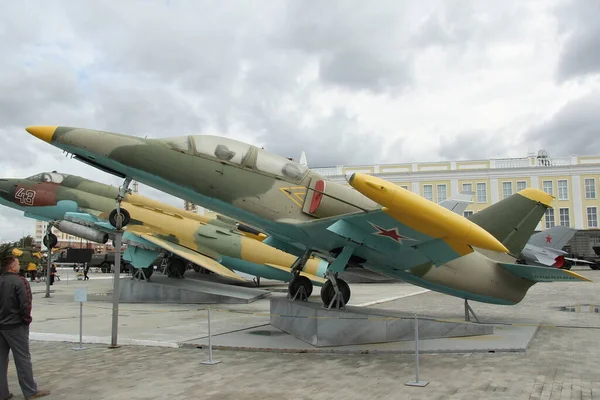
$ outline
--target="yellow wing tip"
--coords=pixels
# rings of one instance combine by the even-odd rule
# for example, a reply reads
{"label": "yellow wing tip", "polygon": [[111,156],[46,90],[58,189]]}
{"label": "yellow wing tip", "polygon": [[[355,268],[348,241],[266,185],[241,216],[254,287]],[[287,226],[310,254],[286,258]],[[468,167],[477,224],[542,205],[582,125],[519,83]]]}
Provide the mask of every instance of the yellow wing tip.
{"label": "yellow wing tip", "polygon": [[592,280],[585,277],[579,274],[569,270],[564,270],[565,272],[574,277],[577,279],[589,282],[593,282]]}
{"label": "yellow wing tip", "polygon": [[551,207],[552,202],[554,198],[553,196],[541,190],[533,188],[527,188],[518,192],[518,194],[531,200],[538,202],[547,206],[547,207]]}

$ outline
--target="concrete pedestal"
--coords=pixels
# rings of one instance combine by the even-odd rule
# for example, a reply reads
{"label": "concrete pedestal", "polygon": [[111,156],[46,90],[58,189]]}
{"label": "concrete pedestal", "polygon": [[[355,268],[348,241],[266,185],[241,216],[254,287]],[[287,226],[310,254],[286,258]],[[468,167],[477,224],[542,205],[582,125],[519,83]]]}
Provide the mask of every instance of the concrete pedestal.
{"label": "concrete pedestal", "polygon": [[[271,309],[270,323],[275,327],[299,339],[316,347],[369,344],[410,340],[414,340],[414,316],[385,310],[348,306],[343,310],[327,310],[321,303],[311,302],[292,301],[284,298],[272,298],[270,303]],[[493,326],[464,322],[454,322],[438,321],[432,318],[419,316],[419,339],[433,339],[493,334]]]}
{"label": "concrete pedestal", "polygon": [[169,303],[192,304],[248,304],[271,294],[267,291],[253,288],[210,282],[194,279],[181,279],[171,278],[155,273],[148,282],[135,279],[121,279],[120,286],[120,303]]}

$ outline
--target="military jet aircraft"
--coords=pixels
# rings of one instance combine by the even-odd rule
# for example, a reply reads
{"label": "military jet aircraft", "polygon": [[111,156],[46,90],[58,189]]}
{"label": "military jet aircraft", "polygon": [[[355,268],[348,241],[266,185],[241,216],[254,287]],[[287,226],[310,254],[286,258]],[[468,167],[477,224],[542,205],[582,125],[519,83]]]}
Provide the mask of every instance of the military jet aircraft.
{"label": "military jet aircraft", "polygon": [[[137,194],[128,194],[122,202],[131,215],[131,220],[126,229],[123,240],[129,244],[123,258],[139,270],[143,270],[142,278],[149,278],[153,271],[152,263],[163,250],[169,254],[167,267],[168,275],[174,277],[182,277],[186,269],[187,261],[229,279],[239,281],[245,280],[236,271],[269,279],[288,281],[293,278],[290,267],[297,258],[247,236],[236,227],[235,221],[221,216],[212,219],[165,204]],[[0,204],[23,211],[27,217],[48,221],[60,231],[100,243],[106,243],[114,228],[109,222],[114,216],[113,210],[118,188],[76,176],[54,172],[36,174],[25,179],[0,179]],[[312,258],[302,273],[315,284],[320,285],[325,281],[322,277],[328,264],[324,259]],[[58,238],[52,234],[44,238],[45,244],[54,247]]]}
{"label": "military jet aircraft", "polygon": [[[326,306],[344,307],[350,297],[350,287],[336,275],[348,266],[357,265],[384,275],[465,299],[469,299],[496,304],[515,304],[522,300],[529,288],[537,282],[552,280],[588,280],[572,271],[515,264],[516,259],[547,208],[551,207],[552,196],[536,189],[526,189],[491,206],[467,219],[394,184],[374,176],[357,173],[347,178],[351,188],[331,181],[302,165],[249,144],[222,137],[206,135],[151,139],[79,128],[47,126],[26,127],[29,133],[71,154],[78,160],[125,179],[121,192],[125,190],[133,179],[256,227],[269,235],[265,242],[299,257],[292,268],[299,272],[313,252],[332,259],[326,271],[327,280],[321,288],[321,299]],[[289,284],[290,294],[312,291],[311,281],[297,275]],[[124,225],[130,218],[122,208]]]}
{"label": "military jet aircraft", "polygon": [[577,263],[590,264],[595,264],[589,261],[568,257],[568,253],[562,249],[574,236],[578,230],[564,226],[555,226],[555,227],[533,234],[520,255],[520,261],[526,264],[531,265],[552,266],[558,268],[570,269],[572,265]]}

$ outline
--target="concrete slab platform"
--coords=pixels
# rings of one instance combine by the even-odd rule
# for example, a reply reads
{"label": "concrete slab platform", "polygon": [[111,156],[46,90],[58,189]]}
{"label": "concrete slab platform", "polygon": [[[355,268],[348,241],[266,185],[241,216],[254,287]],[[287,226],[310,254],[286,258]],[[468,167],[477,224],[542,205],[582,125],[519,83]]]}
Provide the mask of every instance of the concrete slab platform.
{"label": "concrete slab platform", "polygon": [[123,279],[120,283],[120,302],[125,303],[168,303],[191,304],[247,304],[270,295],[269,291],[259,289],[213,282],[197,279],[175,279],[159,274],[151,276],[150,281],[142,281],[135,279]]}
{"label": "concrete slab platform", "polygon": [[[324,353],[357,354],[383,353],[398,354],[415,354],[415,341],[411,340],[384,343],[340,346],[330,346],[316,347],[281,330],[269,324],[235,332],[213,335],[211,339],[213,350],[253,351],[283,353]],[[502,325],[494,326],[494,333],[488,335],[435,339],[427,339],[419,340],[420,353],[434,354],[439,353],[502,353],[525,352],[538,330],[537,324],[527,325]],[[208,336],[179,343],[180,347],[199,348],[208,348]]]}
{"label": "concrete slab platform", "polygon": [[[341,310],[327,309],[320,303],[312,302],[294,301],[284,298],[272,298],[270,302],[270,321],[273,326],[316,347],[341,346],[391,342],[402,340],[410,340],[414,338],[415,333],[415,319],[413,315],[396,311],[382,310],[371,308],[348,306]],[[493,333],[493,327],[489,325],[461,322],[438,320],[420,315],[419,320],[419,337],[425,339],[467,336],[487,335]]]}

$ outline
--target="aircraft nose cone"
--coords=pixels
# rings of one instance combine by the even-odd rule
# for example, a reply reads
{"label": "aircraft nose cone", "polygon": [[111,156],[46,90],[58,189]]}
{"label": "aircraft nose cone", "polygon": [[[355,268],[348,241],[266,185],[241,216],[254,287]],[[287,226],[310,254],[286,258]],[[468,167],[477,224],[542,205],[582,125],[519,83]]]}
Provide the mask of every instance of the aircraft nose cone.
{"label": "aircraft nose cone", "polygon": [[51,143],[54,134],[58,126],[31,126],[26,128],[26,131],[38,138],[48,143]]}

